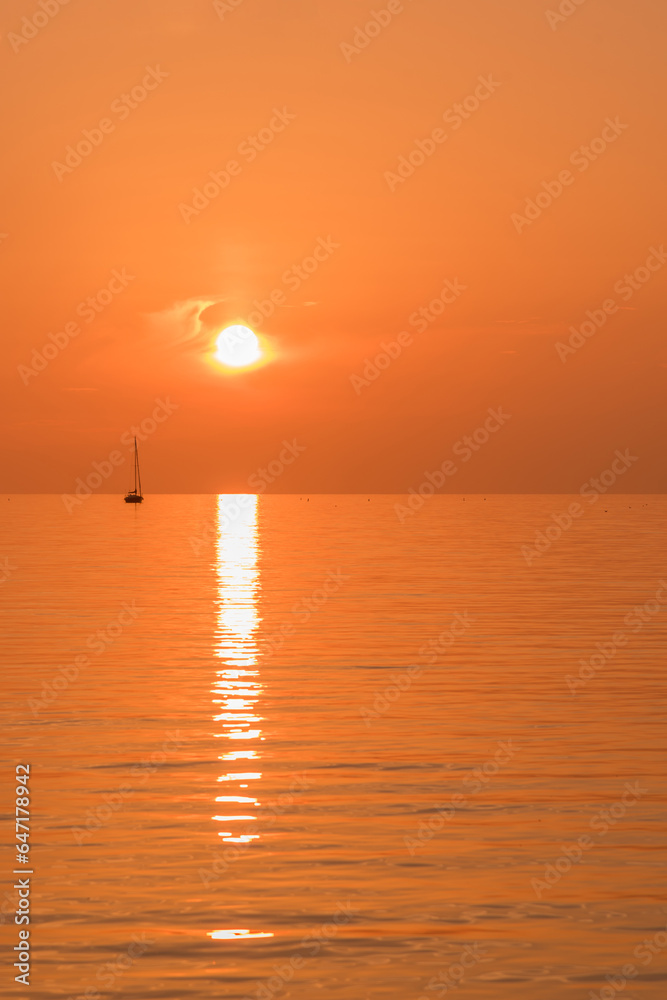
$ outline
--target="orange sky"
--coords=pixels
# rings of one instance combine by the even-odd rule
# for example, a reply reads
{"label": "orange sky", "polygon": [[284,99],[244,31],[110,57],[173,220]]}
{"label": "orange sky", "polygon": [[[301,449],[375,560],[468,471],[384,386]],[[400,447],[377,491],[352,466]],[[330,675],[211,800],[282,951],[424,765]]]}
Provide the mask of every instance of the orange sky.
{"label": "orange sky", "polygon": [[[341,0],[143,0],[69,0],[6,0],[0,18],[5,147],[0,245],[4,313],[2,488],[9,492],[68,492],[125,441],[133,425],[145,424],[141,452],[145,492],[250,492],[249,477],[283,454],[286,440],[303,449],[269,487],[280,492],[404,492],[437,467],[500,406],[511,418],[446,483],[449,491],[572,492],[611,465],[615,450],[629,448],[638,459],[622,482],[623,493],[666,490],[664,407],[667,353],[664,343],[665,240],[664,44],[667,8],[660,0],[549,1]],[[261,325],[268,363],[232,374],[210,360],[214,337],[226,324],[245,321],[274,292],[275,310]],[[364,366],[404,331],[401,353],[373,380]],[[127,487],[129,461],[123,460],[101,489],[119,493]],[[598,324],[564,348],[591,311]],[[159,398],[174,412],[159,423],[151,421]],[[45,344],[53,357],[36,370]]]}

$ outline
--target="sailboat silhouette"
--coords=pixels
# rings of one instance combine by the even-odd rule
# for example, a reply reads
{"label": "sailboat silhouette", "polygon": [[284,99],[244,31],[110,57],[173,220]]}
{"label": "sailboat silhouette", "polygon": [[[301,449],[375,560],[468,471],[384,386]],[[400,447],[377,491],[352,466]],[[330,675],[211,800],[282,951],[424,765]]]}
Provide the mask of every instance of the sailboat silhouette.
{"label": "sailboat silhouette", "polygon": [[124,498],[125,503],[139,503],[143,502],[143,497],[141,494],[141,485],[139,465],[137,443],[136,435],[134,441],[134,490],[128,491]]}

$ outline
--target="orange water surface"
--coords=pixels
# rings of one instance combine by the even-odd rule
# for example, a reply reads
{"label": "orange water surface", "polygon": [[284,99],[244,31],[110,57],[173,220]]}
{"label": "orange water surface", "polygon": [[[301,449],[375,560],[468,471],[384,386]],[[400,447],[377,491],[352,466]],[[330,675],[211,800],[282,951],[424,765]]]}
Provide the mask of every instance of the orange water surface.
{"label": "orange water surface", "polygon": [[[420,1000],[454,993],[470,1000],[554,1000],[595,997],[662,998],[667,994],[667,904],[665,900],[665,647],[667,615],[666,499],[658,496],[606,496],[536,552],[535,541],[576,498],[561,496],[432,497],[418,510],[398,516],[394,496],[149,496],[142,506],[127,508],[117,496],[93,496],[67,514],[59,496],[15,496],[4,502],[0,557],[6,560],[0,591],[5,668],[1,789],[13,825],[14,767],[30,764],[31,988],[14,983],[10,959],[5,964],[3,991],[11,997],[248,998],[306,1000]],[[5,823],[2,928],[5,952],[16,944],[13,826]]]}

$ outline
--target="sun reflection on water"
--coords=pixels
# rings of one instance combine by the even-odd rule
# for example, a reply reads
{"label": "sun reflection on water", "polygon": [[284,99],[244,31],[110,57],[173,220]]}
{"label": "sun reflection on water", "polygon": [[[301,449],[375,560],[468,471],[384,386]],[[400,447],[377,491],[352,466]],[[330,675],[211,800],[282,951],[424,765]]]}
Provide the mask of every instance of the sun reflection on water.
{"label": "sun reflection on water", "polygon": [[[257,633],[260,621],[257,609],[258,574],[257,563],[257,498],[218,496],[218,528],[216,546],[216,566],[218,581],[218,616],[215,640],[215,654],[222,663],[222,669],[216,671],[213,703],[217,708],[212,720],[220,725],[214,737],[229,740],[261,740],[262,730],[256,725],[264,720],[256,709],[262,691],[257,664]],[[222,761],[259,760],[259,753],[254,750],[230,750],[220,756]],[[261,779],[261,772],[232,772],[219,776],[219,781],[244,781]],[[226,818],[253,822],[257,817],[240,815]],[[242,797],[235,800],[228,797],[227,801],[252,801],[256,806],[260,800]],[[233,507],[239,513],[231,519],[225,512]]]}
{"label": "sun reflection on water", "polygon": [[257,932],[253,933],[247,929],[228,929],[224,930],[219,930],[211,932],[206,935],[214,939],[227,939],[242,940],[252,938],[260,938],[273,937],[275,934],[268,932]]}
{"label": "sun reflection on water", "polygon": [[[257,610],[257,594],[259,588],[257,514],[257,497],[236,497],[218,496],[218,526],[216,546],[216,568],[218,580],[218,610],[214,654],[221,662],[213,689],[214,720],[219,730],[213,734],[218,739],[238,741],[262,740],[262,729],[257,725],[264,720],[257,707],[263,689],[259,680],[257,636],[260,620]],[[255,824],[258,816],[247,813],[248,803],[257,808],[261,803],[257,796],[231,794],[217,797],[214,801],[240,805],[237,813],[212,816],[213,822],[229,825],[239,822]],[[229,792],[248,787],[248,782],[261,780],[262,771],[229,771],[217,777],[219,782],[234,782]],[[261,838],[255,827],[246,825],[241,832],[229,830],[217,831],[222,840],[231,844],[248,844]],[[252,761],[256,767],[262,757],[257,749],[230,749],[218,758],[231,768],[236,761]],[[210,931],[210,938],[223,940],[274,937],[270,932],[251,932],[248,928]],[[235,518],[228,517],[226,512],[233,504],[239,513]]]}

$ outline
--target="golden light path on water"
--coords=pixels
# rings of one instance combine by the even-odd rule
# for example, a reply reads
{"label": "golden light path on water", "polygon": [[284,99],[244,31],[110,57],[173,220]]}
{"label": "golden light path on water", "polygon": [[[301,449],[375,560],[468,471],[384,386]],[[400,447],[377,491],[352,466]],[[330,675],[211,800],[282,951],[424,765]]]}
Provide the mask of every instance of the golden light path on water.
{"label": "golden light path on water", "polygon": [[[235,741],[232,745],[223,744],[224,751],[219,758],[230,770],[218,777],[219,782],[230,783],[229,794],[217,796],[215,802],[243,806],[237,813],[225,806],[211,819],[226,826],[217,833],[226,843],[245,845],[241,848],[227,849],[231,861],[253,841],[260,839],[255,827],[246,825],[240,832],[232,824],[257,822],[257,816],[250,810],[261,805],[258,797],[247,792],[259,792],[259,786],[250,787],[250,782],[262,780],[261,770],[240,770],[245,766],[258,766],[261,756],[258,748],[231,749],[240,741],[262,741],[261,717],[258,713],[258,704],[262,690],[257,667],[257,633],[260,621],[257,610],[258,573],[257,496],[219,496],[217,502],[216,570],[218,581],[218,608],[214,652],[221,663],[213,688],[215,711],[213,718],[221,731],[214,733],[217,739]],[[212,939],[231,940],[274,936],[269,932],[252,931],[248,929],[221,929],[208,933]]]}

